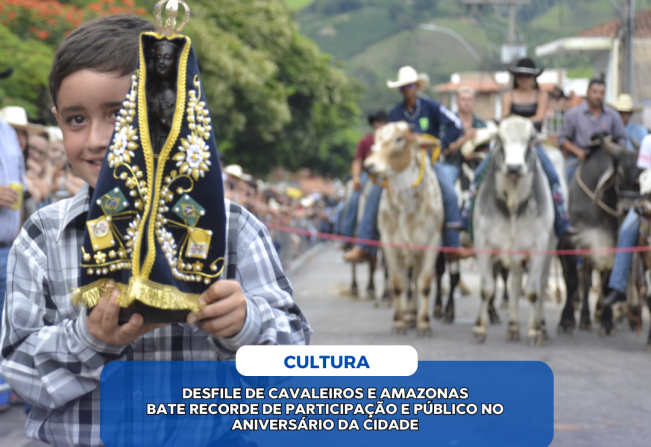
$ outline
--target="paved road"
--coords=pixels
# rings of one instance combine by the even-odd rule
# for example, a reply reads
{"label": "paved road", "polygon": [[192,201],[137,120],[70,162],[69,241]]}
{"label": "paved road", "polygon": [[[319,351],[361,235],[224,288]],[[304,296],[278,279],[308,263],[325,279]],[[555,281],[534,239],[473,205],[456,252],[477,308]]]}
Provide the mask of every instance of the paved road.
{"label": "paved road", "polygon": [[[432,338],[417,337],[415,331],[403,336],[393,335],[390,330],[392,310],[388,308],[376,308],[372,302],[352,299],[342,294],[350,277],[348,266],[342,262],[340,253],[328,248],[316,255],[292,276],[296,300],[306,314],[315,331],[313,344],[409,344],[416,348],[421,360],[541,360],[553,369],[555,380],[555,428],[554,447],[649,446],[651,437],[651,384],[648,379],[651,368],[651,353],[645,352],[646,332],[649,328],[648,316],[645,311],[644,336],[637,338],[636,334],[621,324],[613,337],[601,337],[595,329],[590,333],[575,331],[573,335],[557,335],[554,328],[546,345],[542,347],[527,346],[525,342],[506,342],[506,324],[490,327],[486,343],[480,346],[473,342],[470,332],[478,311],[479,278],[470,263],[463,266],[463,279],[473,292],[470,296],[457,299],[457,321],[451,327],[434,320]],[[553,329],[559,320],[561,306],[547,301],[546,306],[546,322]],[[521,333],[524,337],[528,316],[528,303],[523,299],[520,303]],[[503,323],[507,318],[506,311],[500,311]],[[367,269],[361,269],[365,278]]]}
{"label": "paved road", "polygon": [[[590,333],[576,331],[573,335],[557,335],[553,330],[545,347],[527,346],[525,342],[505,342],[506,325],[490,326],[486,343],[479,346],[472,341],[471,330],[478,307],[478,277],[470,262],[463,267],[464,279],[474,294],[457,299],[457,319],[454,325],[443,325],[437,321],[433,322],[432,338],[417,337],[414,331],[404,336],[392,335],[390,329],[392,309],[374,306],[372,302],[352,299],[342,293],[348,287],[349,267],[341,261],[340,253],[329,247],[317,253],[290,276],[295,289],[295,298],[306,314],[315,331],[313,344],[408,344],[417,348],[421,360],[542,360],[552,368],[555,378],[555,435],[552,447],[608,447],[622,445],[628,447],[649,446],[651,437],[651,386],[649,382],[651,354],[644,352],[645,336],[639,338],[622,325],[613,337],[600,337],[595,330]],[[14,407],[10,412],[0,415],[0,447],[36,447],[44,444],[27,440],[24,435],[25,418],[21,407]],[[552,328],[559,319],[560,306],[549,301],[546,305],[546,319]],[[528,313],[527,302],[521,301],[520,314],[524,334]],[[649,327],[648,317],[645,312],[645,332]],[[502,321],[506,320],[505,312],[501,311]],[[366,273],[362,268],[362,284]]]}

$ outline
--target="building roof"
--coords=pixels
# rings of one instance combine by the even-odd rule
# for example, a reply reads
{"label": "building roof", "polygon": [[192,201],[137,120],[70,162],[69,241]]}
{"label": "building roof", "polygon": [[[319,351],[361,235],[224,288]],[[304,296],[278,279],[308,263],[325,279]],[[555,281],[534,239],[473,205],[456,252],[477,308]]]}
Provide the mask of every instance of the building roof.
{"label": "building roof", "polygon": [[[444,93],[457,92],[462,87],[469,87],[473,89],[478,93],[500,93],[500,87],[505,90],[510,90],[510,84],[498,84],[494,82],[447,82],[449,83],[440,84],[434,87],[434,90],[440,93]],[[555,84],[549,83],[539,83],[539,86],[542,90],[550,92],[555,88]]]}
{"label": "building roof", "polygon": [[458,91],[462,87],[469,87],[473,89],[478,92],[485,93],[500,93],[500,85],[494,82],[488,81],[486,82],[458,82],[460,83],[449,82],[442,84],[440,84],[434,87],[435,91],[440,92],[454,92]]}
{"label": "building roof", "polygon": [[[621,19],[615,19],[610,21],[578,33],[577,36],[582,37],[608,37],[613,38],[617,37],[618,31],[621,25]],[[651,8],[635,14],[635,37],[651,37]]]}

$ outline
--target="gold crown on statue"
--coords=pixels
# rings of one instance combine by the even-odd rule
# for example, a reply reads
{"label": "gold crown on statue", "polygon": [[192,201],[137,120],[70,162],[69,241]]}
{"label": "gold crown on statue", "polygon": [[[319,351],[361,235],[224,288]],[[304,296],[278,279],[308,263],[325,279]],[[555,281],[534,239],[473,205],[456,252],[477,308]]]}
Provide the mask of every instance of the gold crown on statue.
{"label": "gold crown on statue", "polygon": [[[182,0],[161,0],[155,5],[154,12],[155,21],[158,28],[158,32],[163,35],[170,36],[175,34],[179,34],[184,26],[189,20],[191,12],[187,3]],[[185,15],[178,27],[176,25],[177,17],[179,13],[179,3],[185,8]],[[163,9],[165,9],[167,15],[163,24]]]}

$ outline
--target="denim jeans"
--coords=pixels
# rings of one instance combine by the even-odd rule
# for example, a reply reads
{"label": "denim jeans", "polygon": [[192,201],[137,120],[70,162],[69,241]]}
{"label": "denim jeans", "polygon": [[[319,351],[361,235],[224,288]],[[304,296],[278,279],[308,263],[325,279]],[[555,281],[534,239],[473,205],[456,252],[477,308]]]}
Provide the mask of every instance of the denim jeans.
{"label": "denim jeans", "polygon": [[452,222],[460,222],[460,213],[457,194],[454,188],[454,183],[462,171],[457,166],[439,163],[434,163],[434,170],[438,178],[441,190],[444,209],[444,212],[443,245],[447,247],[460,247],[460,236],[458,232],[447,228],[445,224]]}
{"label": "denim jeans", "polygon": [[[4,308],[6,289],[7,265],[8,258],[10,250],[10,247],[4,247],[0,249],[0,319],[0,329],[4,321]],[[4,405],[8,404],[10,392],[7,392],[0,394],[0,405]],[[0,384],[5,384],[4,380],[0,376]]]}
{"label": "denim jeans", "polygon": [[[629,276],[631,272],[633,252],[617,252],[615,258],[614,265],[611,273],[608,286],[625,294]],[[621,248],[636,247],[638,240],[638,234],[640,222],[639,216],[631,209],[628,213],[619,230],[617,248]]]}
{"label": "denim jeans", "polygon": [[[569,218],[562,193],[559,176],[553,164],[546,154],[542,146],[538,145],[536,147],[538,157],[542,168],[549,182],[553,198],[555,214],[554,225],[555,232],[558,237],[562,236],[570,226]],[[475,179],[471,188],[471,197],[466,203],[462,214],[463,218],[462,222],[467,228],[471,215],[470,209],[476,193],[479,187],[479,181],[487,167],[491,157],[489,154],[477,167],[475,173]]]}
{"label": "denim jeans", "polygon": [[573,155],[569,155],[565,162],[566,166],[566,174],[568,185],[572,180],[578,167],[580,163],[577,157]]}
{"label": "denim jeans", "polygon": [[[436,163],[434,169],[440,184],[445,215],[445,223],[459,221],[460,217],[456,192],[454,189],[454,182],[456,178],[454,175],[455,166]],[[367,199],[363,217],[360,223],[358,233],[358,238],[364,239],[379,240],[379,233],[377,227],[377,216],[382,192],[382,188],[377,185],[373,185]],[[459,233],[444,227],[443,232],[443,242],[445,247],[460,247]],[[374,247],[358,244],[361,248],[372,253],[376,252]]]}
{"label": "denim jeans", "polygon": [[[377,226],[377,218],[381,196],[384,189],[379,185],[373,184],[370,189],[369,193],[367,197],[363,216],[360,222],[357,237],[361,239],[372,240],[379,240],[379,232]],[[377,250],[377,246],[370,246],[362,244],[358,244],[359,247],[374,255]]]}
{"label": "denim jeans", "polygon": [[[348,205],[344,213],[344,217],[341,230],[341,236],[351,237],[354,236],[357,220],[359,202],[363,189],[368,181],[369,179],[368,175],[365,171],[360,175],[361,187],[358,191],[353,191],[349,200]],[[379,205],[379,199],[378,201],[378,207]]]}

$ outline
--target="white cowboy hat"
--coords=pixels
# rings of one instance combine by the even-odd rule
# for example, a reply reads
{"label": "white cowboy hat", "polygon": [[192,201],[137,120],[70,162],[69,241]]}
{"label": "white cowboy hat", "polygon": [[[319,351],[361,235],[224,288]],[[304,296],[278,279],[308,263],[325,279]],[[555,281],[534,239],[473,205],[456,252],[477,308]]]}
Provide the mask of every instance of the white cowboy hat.
{"label": "white cowboy hat", "polygon": [[253,177],[252,176],[248,174],[244,174],[243,171],[242,167],[238,165],[229,165],[224,168],[224,173],[245,181],[251,181]]}
{"label": "white cowboy hat", "polygon": [[26,110],[22,107],[16,106],[8,106],[0,110],[0,119],[5,121],[18,130],[24,130],[31,134],[45,132],[45,127],[40,125],[32,124],[28,122]]}
{"label": "white cowboy hat", "polygon": [[315,200],[313,197],[309,196],[301,199],[300,200],[300,205],[304,208],[309,208],[313,206],[315,202]]}
{"label": "white cowboy hat", "polygon": [[497,127],[493,121],[487,121],[487,128],[480,128],[476,129],[476,133],[475,137],[465,142],[462,146],[460,150],[461,153],[464,157],[472,153],[476,148],[489,142],[497,135],[498,131]]}
{"label": "white cowboy hat", "polygon": [[631,95],[624,93],[618,95],[614,108],[616,110],[619,112],[632,112],[639,109],[639,108],[634,107],[633,102]]}
{"label": "white cowboy hat", "polygon": [[62,132],[60,128],[55,126],[47,126],[45,129],[48,134],[50,143],[51,142],[56,142],[63,141],[63,136]]}
{"label": "white cowboy hat", "polygon": [[399,69],[398,75],[398,79],[395,81],[387,81],[388,88],[394,89],[411,84],[418,84],[419,90],[422,91],[426,89],[429,84],[430,80],[429,76],[424,73],[419,74],[413,67],[409,66],[404,66]]}

